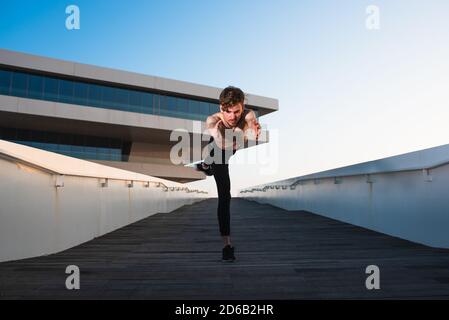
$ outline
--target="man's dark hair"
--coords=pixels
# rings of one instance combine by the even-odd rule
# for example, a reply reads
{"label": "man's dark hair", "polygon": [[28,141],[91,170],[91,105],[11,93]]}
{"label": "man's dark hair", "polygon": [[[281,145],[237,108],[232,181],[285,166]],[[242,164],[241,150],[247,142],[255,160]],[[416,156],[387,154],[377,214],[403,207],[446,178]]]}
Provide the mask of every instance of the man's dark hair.
{"label": "man's dark hair", "polygon": [[229,108],[241,102],[244,107],[244,105],[245,96],[243,92],[240,88],[229,86],[224,89],[223,90],[220,95],[219,100],[220,105],[222,105],[224,110],[226,111],[228,107]]}

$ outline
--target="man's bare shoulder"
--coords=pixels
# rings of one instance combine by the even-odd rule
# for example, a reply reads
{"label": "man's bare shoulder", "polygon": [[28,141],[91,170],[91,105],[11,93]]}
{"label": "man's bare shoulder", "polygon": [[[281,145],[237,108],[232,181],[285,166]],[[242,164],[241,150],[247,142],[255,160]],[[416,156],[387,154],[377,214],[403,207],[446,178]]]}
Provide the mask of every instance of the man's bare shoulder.
{"label": "man's bare shoulder", "polygon": [[220,115],[219,111],[218,113],[213,114],[207,117],[206,121],[207,127],[215,125],[221,118]]}

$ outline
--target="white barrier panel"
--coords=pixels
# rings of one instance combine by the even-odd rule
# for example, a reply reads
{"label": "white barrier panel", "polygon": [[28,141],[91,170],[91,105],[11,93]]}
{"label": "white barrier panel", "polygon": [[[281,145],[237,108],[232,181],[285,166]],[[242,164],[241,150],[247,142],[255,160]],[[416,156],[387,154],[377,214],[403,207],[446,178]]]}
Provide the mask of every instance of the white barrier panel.
{"label": "white barrier panel", "polygon": [[[3,141],[0,141],[0,261],[16,260],[59,252],[97,237],[159,212],[170,212],[186,204],[192,204],[207,197],[205,191],[191,190],[180,184],[173,182],[105,166]],[[80,175],[72,175],[58,172],[58,162],[63,163],[64,161],[72,163]],[[89,176],[82,176],[82,169],[89,172]],[[43,167],[46,160],[51,169]],[[33,161],[32,157],[39,157],[39,161]]]}
{"label": "white barrier panel", "polygon": [[[240,192],[241,197],[261,203],[266,203],[289,210],[304,210],[404,239],[434,247],[449,248],[449,198],[447,192],[449,185],[449,145],[443,146],[379,160],[363,164],[342,168],[245,189]],[[384,164],[396,164],[389,171]],[[411,159],[416,159],[415,163],[407,161]],[[358,172],[350,174],[354,168]],[[404,160],[405,166],[399,164]],[[432,161],[432,155],[436,155]]]}

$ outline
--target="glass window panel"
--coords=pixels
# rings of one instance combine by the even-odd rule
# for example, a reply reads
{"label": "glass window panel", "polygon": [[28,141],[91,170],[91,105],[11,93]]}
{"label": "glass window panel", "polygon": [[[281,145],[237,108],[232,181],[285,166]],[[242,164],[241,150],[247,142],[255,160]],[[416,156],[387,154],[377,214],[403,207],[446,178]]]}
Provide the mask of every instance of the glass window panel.
{"label": "glass window panel", "polygon": [[38,142],[34,142],[34,145],[36,148],[48,150],[47,147],[48,146],[44,143]]}
{"label": "glass window panel", "polygon": [[84,152],[86,158],[91,159],[96,159],[97,152],[96,154],[96,148],[89,147],[85,147]]}
{"label": "glass window panel", "polygon": [[28,93],[28,97],[31,98],[38,99],[42,99],[43,97],[43,89],[44,83],[43,78],[42,76],[34,75],[29,75]]}
{"label": "glass window panel", "polygon": [[115,102],[117,109],[121,110],[130,111],[131,111],[129,107],[129,91],[124,89],[116,88],[114,89],[115,93]]}
{"label": "glass window panel", "polygon": [[87,158],[86,154],[82,151],[72,151],[72,157],[74,157],[80,159],[87,159]]}
{"label": "glass window panel", "polygon": [[97,147],[97,152],[101,154],[108,154],[109,156],[110,152],[110,149],[108,148],[103,147],[99,147],[98,149]]}
{"label": "glass window panel", "polygon": [[219,106],[218,104],[210,103],[209,104],[209,114],[213,114],[219,112]]}
{"label": "glass window panel", "polygon": [[19,72],[13,72],[12,79],[12,81],[11,94],[17,96],[22,96],[22,97],[26,96],[27,90],[27,86],[28,78],[27,74]]}
{"label": "glass window panel", "polygon": [[159,114],[162,115],[167,115],[169,114],[167,106],[167,97],[165,96],[159,95]]}
{"label": "glass window panel", "polygon": [[138,91],[130,90],[129,93],[129,102],[131,110],[132,111],[137,112],[141,112],[142,110],[142,93]]}
{"label": "glass window panel", "polygon": [[70,145],[70,150],[73,152],[80,152],[84,151],[84,150],[83,146],[75,145]]}
{"label": "glass window panel", "polygon": [[121,161],[121,153],[113,153],[115,154],[111,154],[111,160],[114,161]]}
{"label": "glass window panel", "polygon": [[206,102],[200,102],[200,113],[203,115],[210,115],[209,110],[209,104]]}
{"label": "glass window panel", "polygon": [[11,82],[12,72],[3,70],[0,70],[0,94],[10,95],[10,90]]}
{"label": "glass window panel", "polygon": [[82,159],[86,159],[88,158],[87,155],[84,150],[79,150],[81,151],[77,151],[75,157]]}
{"label": "glass window panel", "polygon": [[85,83],[78,82],[74,82],[74,91],[73,100],[75,104],[87,105],[88,92],[88,89],[89,85]]}
{"label": "glass window panel", "polygon": [[151,93],[143,93],[142,96],[142,104],[143,108],[142,110],[144,113],[153,114],[153,101],[154,95]]}
{"label": "glass window panel", "polygon": [[154,94],[154,104],[153,108],[154,114],[161,114],[161,109],[164,103],[165,103],[162,98],[162,96],[158,94]]}
{"label": "glass window panel", "polygon": [[169,116],[173,116],[176,115],[177,108],[176,107],[176,98],[174,97],[167,97],[167,111],[165,115]]}
{"label": "glass window panel", "polygon": [[60,80],[59,87],[59,101],[65,103],[73,103],[73,94],[74,86],[73,81],[65,80]]}
{"label": "glass window panel", "polygon": [[102,98],[103,104],[103,106],[107,108],[115,109],[115,105],[114,93],[114,89],[110,87],[104,86],[102,86],[103,96],[103,100]]}
{"label": "glass window panel", "polygon": [[96,148],[91,146],[85,146],[84,148],[85,152],[90,153],[96,153]]}
{"label": "glass window panel", "polygon": [[114,149],[110,149],[111,155],[113,154],[115,155],[119,154],[119,155],[121,154],[121,150],[120,149],[112,148]]}
{"label": "glass window panel", "polygon": [[190,100],[189,103],[189,110],[190,114],[195,115],[201,114],[200,113],[200,106],[199,101],[194,100]]}
{"label": "glass window panel", "polygon": [[58,101],[59,80],[54,78],[46,77],[44,77],[44,98],[49,100],[52,101]]}
{"label": "glass window panel", "polygon": [[109,161],[110,159],[110,154],[100,153],[97,155],[97,159],[102,160]]}
{"label": "glass window panel", "polygon": [[89,84],[88,96],[88,100],[87,104],[93,106],[97,107],[101,107],[102,105],[102,86],[93,84]]}
{"label": "glass window panel", "polygon": [[28,141],[20,141],[17,143],[23,144],[21,145],[32,146],[32,142]]}
{"label": "glass window panel", "polygon": [[107,148],[97,148],[97,159],[102,160],[109,160],[110,158],[110,150]]}
{"label": "glass window panel", "polygon": [[121,150],[117,150],[114,154],[114,161],[122,161],[122,154]]}
{"label": "glass window panel", "polygon": [[172,115],[175,110],[176,112],[176,103],[177,105],[176,99],[177,98],[173,97],[168,96],[167,99],[167,110],[168,110],[172,111]]}
{"label": "glass window panel", "polygon": [[71,146],[67,144],[59,144],[58,147],[58,153],[59,151],[66,152],[71,151]]}
{"label": "glass window panel", "polygon": [[45,146],[46,150],[55,151],[59,150],[58,149],[58,144],[50,143],[46,143]]}
{"label": "glass window panel", "polygon": [[185,99],[181,98],[177,98],[177,110],[180,114],[182,116],[188,116],[188,101]]}

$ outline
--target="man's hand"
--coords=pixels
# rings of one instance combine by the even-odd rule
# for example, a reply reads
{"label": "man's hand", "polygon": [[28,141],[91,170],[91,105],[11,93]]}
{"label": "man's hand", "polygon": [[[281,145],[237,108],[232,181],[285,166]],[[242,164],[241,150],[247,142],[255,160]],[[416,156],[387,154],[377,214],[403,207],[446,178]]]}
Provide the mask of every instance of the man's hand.
{"label": "man's hand", "polygon": [[221,119],[217,121],[214,127],[214,130],[218,131],[222,129],[224,127],[223,120]]}
{"label": "man's hand", "polygon": [[224,127],[223,122],[220,118],[218,121],[209,128],[209,132],[212,137],[216,140],[218,140],[224,137],[221,137],[222,133]]}
{"label": "man's hand", "polygon": [[248,137],[248,138],[253,139],[257,141],[260,135],[261,130],[261,126],[257,120],[254,111],[252,111],[248,113],[245,119],[247,123],[249,132]]}

